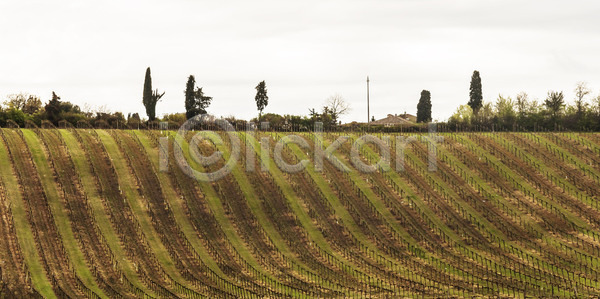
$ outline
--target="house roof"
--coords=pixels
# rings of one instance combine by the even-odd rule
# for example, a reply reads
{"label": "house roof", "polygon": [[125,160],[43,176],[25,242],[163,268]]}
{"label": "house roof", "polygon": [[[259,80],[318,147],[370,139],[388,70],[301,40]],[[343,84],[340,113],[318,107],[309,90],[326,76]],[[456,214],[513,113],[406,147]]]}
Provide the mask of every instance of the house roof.
{"label": "house roof", "polygon": [[397,125],[408,124],[412,124],[414,123],[407,119],[409,117],[402,115],[397,115],[387,114],[389,115],[385,118],[378,120],[370,122],[371,124],[376,125]]}

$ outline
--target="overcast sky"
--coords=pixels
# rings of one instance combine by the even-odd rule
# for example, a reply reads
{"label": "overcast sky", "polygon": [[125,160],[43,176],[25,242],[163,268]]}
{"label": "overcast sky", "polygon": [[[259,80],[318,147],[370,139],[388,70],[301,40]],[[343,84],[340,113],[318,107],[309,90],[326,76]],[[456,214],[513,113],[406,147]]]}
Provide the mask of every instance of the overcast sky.
{"label": "overcast sky", "polygon": [[104,105],[113,111],[136,112],[145,115],[142,103],[142,90],[146,66],[151,66],[154,87],[167,93],[157,107],[157,115],[184,111],[184,91],[187,78],[192,73],[205,93],[214,98],[209,110],[211,114],[249,119],[257,114],[254,99],[256,83],[266,80],[270,100],[265,112],[284,114],[307,114],[310,107],[321,107],[327,98],[337,92],[351,104],[352,112],[341,119],[345,122],[366,120],[366,76],[371,78],[371,114],[380,119],[388,113],[415,113],[421,90],[426,89],[432,93],[433,119],[446,120],[459,105],[468,102],[470,76],[474,70],[480,70],[485,101],[493,101],[500,94],[513,97],[521,90],[542,101],[548,90],[562,90],[572,103],[576,81],[588,81],[595,97],[600,91],[600,1],[477,1],[473,0],[341,1],[202,1],[182,0],[160,1],[48,1],[2,0],[0,4],[0,99],[17,92],[36,94],[47,102],[53,90],[64,99],[83,106],[87,103],[93,107]]}

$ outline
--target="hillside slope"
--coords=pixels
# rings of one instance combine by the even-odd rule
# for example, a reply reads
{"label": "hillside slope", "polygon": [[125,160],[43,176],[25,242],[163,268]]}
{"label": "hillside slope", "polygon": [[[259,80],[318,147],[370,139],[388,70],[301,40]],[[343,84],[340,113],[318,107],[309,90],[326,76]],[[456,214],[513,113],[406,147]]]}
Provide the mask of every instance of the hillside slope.
{"label": "hillside slope", "polygon": [[[283,141],[298,140],[281,133],[232,133],[240,142],[238,147],[225,132],[211,133],[223,142],[201,141],[191,133],[183,139],[174,132],[105,130],[0,129],[0,297],[140,298],[305,297],[536,296],[599,296],[600,243],[600,133],[446,133],[436,147],[405,134],[377,135],[390,149],[389,167],[380,164],[373,172],[359,171],[358,162],[375,165],[384,151],[371,143],[356,147],[364,137],[351,133],[344,143],[335,143],[340,134],[297,133],[304,141],[281,146]],[[306,168],[294,172],[284,167],[306,160]],[[201,175],[228,167],[232,169],[222,177]],[[316,156],[329,146],[335,151],[324,151],[322,166]],[[236,148],[239,152],[238,160],[228,164]],[[341,164],[348,166],[351,172],[340,171]]]}

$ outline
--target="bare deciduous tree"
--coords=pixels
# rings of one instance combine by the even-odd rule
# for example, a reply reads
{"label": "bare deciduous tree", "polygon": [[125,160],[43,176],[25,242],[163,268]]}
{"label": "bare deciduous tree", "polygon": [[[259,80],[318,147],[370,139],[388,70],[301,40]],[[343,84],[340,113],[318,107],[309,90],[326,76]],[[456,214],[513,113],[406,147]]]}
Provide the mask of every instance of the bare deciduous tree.
{"label": "bare deciduous tree", "polygon": [[2,103],[10,109],[20,110],[27,114],[33,114],[39,111],[42,107],[42,103],[41,99],[37,96],[24,93],[17,94],[13,94],[8,96],[8,100]]}
{"label": "bare deciduous tree", "polygon": [[328,107],[328,110],[332,118],[333,122],[337,124],[341,115],[345,115],[351,110],[350,106],[340,94],[334,94],[327,99],[325,106]]}
{"label": "bare deciduous tree", "polygon": [[586,82],[581,81],[576,84],[575,93],[576,97],[577,97],[575,101],[576,101],[577,112],[579,113],[583,112],[584,108],[585,108],[585,104],[583,101],[584,97],[591,93],[591,91],[588,87]]}
{"label": "bare deciduous tree", "polygon": [[25,93],[18,93],[20,94],[15,94],[9,95],[7,100],[2,103],[10,109],[12,109],[21,110],[24,106],[29,95]]}

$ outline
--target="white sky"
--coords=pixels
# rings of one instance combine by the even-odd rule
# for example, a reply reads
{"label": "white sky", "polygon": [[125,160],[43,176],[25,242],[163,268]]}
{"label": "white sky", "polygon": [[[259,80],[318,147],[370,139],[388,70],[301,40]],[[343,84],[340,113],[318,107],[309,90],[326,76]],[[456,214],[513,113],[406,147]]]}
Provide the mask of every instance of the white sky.
{"label": "white sky", "polygon": [[548,90],[563,90],[569,102],[573,100],[573,89],[576,82],[586,80],[596,96],[600,90],[600,1],[477,1],[473,0],[341,1],[202,1],[182,0],[160,1],[46,1],[2,0],[0,4],[0,99],[17,92],[37,94],[46,102],[54,90],[63,99],[82,106],[87,103],[95,107],[106,105],[111,111],[136,112],[145,115],[141,99],[145,68],[151,66],[154,87],[167,93],[157,107],[157,114],[184,111],[184,91],[187,78],[192,73],[207,95],[214,97],[209,113],[248,119],[257,115],[254,99],[256,83],[266,80],[270,100],[265,112],[306,115],[310,107],[321,107],[329,95],[339,93],[351,104],[352,112],[341,119],[345,122],[366,120],[366,75],[371,77],[371,114],[380,119],[388,113],[414,113],[422,89],[431,90],[434,119],[446,120],[459,105],[468,102],[470,76],[475,68],[481,72],[485,100],[495,100],[499,94],[510,96],[525,91],[542,101]]}

